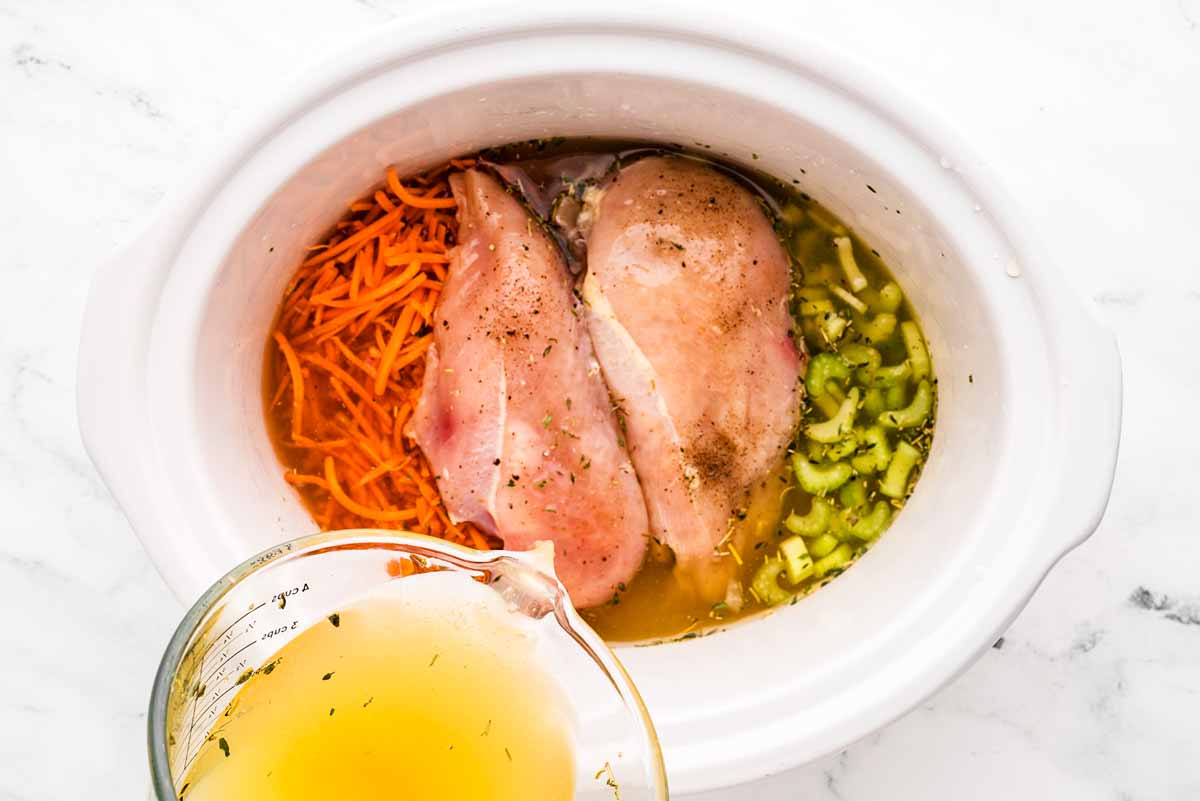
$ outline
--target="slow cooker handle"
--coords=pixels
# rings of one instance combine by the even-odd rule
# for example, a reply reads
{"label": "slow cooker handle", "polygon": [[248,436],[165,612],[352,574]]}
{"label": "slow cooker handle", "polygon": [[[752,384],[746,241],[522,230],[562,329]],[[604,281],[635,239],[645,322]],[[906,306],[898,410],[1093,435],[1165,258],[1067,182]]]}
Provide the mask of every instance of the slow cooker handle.
{"label": "slow cooker handle", "polygon": [[[146,380],[147,359],[157,299],[167,279],[179,232],[161,224],[162,215],[121,248],[96,270],[89,291],[82,324],[77,380],[77,413],[84,447],[114,496],[128,514],[134,506],[122,501],[145,488],[144,455],[140,449],[146,438],[137,432],[150,424]],[[131,520],[136,529],[140,521]]]}
{"label": "slow cooker handle", "polygon": [[1060,436],[1058,484],[1052,497],[1057,498],[1047,530],[1061,538],[1054,556],[1054,562],[1087,539],[1099,527],[1111,493],[1119,450],[1122,408],[1122,366],[1116,339],[1082,304],[1073,303],[1073,313],[1064,318],[1055,332],[1061,370],[1056,424]]}

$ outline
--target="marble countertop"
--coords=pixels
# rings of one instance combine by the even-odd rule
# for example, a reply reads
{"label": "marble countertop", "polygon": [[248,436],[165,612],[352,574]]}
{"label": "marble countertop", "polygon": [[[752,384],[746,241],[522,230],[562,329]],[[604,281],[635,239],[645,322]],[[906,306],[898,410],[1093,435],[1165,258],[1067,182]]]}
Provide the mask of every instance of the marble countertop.
{"label": "marble countertop", "polygon": [[[960,679],[901,720],[839,754],[748,788],[709,794],[706,799],[909,799],[1174,801],[1200,797],[1200,514],[1186,503],[1200,477],[1190,403],[1200,395],[1200,254],[1200,0],[1149,0],[1139,3],[958,2],[910,0],[901,14],[863,2],[786,4],[761,10],[855,52],[925,100],[961,130],[1023,204],[1059,266],[1119,337],[1127,379],[1122,455],[1108,516],[1093,538],[1062,561],[1000,642]],[[131,3],[0,0],[0,281],[8,298],[0,322],[0,552],[0,801],[142,798],[146,794],[145,712],[152,673],[182,609],[166,589],[84,454],[75,422],[74,382],[80,315],[95,263],[138,227],[187,164],[285,74],[304,67],[351,36],[402,15],[411,0]]]}

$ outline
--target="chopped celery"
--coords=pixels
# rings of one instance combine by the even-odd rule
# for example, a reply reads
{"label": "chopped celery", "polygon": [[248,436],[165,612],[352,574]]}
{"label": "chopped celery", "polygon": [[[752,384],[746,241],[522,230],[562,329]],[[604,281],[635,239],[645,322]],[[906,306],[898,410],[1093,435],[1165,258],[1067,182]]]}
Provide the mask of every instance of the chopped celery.
{"label": "chopped celery", "polygon": [[896,447],[893,457],[879,486],[879,491],[885,496],[898,499],[904,498],[907,493],[910,473],[920,460],[921,456],[920,452],[908,442],[901,440]]}
{"label": "chopped celery", "polygon": [[876,371],[881,367],[882,357],[878,350],[869,346],[858,343],[847,343],[840,347],[839,352],[842,357],[855,372],[855,378],[861,384],[870,386]]}
{"label": "chopped celery", "polygon": [[856,471],[861,474],[868,474],[882,471],[887,467],[892,457],[892,452],[886,432],[879,426],[871,426],[861,433],[859,440],[864,447],[863,452],[851,458],[851,464]]}
{"label": "chopped celery", "polygon": [[792,466],[801,488],[813,495],[823,496],[837,489],[852,477],[853,471],[849,464],[842,462],[836,462],[821,466],[814,465],[801,454],[796,453],[792,455]]}
{"label": "chopped celery", "polygon": [[852,561],[855,553],[854,548],[848,544],[842,543],[835,549],[825,556],[818,559],[813,566],[813,575],[818,578],[822,577],[833,571],[842,569]]}
{"label": "chopped celery", "polygon": [[819,536],[808,544],[808,551],[814,558],[819,559],[827,555],[836,549],[840,543],[837,537],[827,533]]}
{"label": "chopped celery", "polygon": [[883,392],[880,388],[872,388],[867,390],[864,396],[863,409],[864,413],[871,419],[875,419],[886,410],[886,407]]}
{"label": "chopped celery", "polygon": [[825,314],[822,318],[820,324],[820,330],[826,341],[831,344],[836,343],[844,333],[849,324],[848,319],[836,314]]}
{"label": "chopped celery", "polygon": [[908,360],[912,366],[913,377],[918,380],[928,378],[931,374],[931,363],[928,351],[918,325],[913,321],[909,320],[900,324],[901,335],[908,353]]}
{"label": "chopped celery", "polygon": [[802,538],[798,536],[793,536],[782,541],[779,546],[779,554],[783,561],[788,581],[793,585],[798,584],[813,573],[813,561]]}
{"label": "chopped celery", "polygon": [[838,285],[830,285],[830,292],[848,306],[861,314],[867,312],[867,305],[853,294]]}
{"label": "chopped celery", "polygon": [[858,449],[858,441],[854,434],[850,433],[846,438],[831,445],[826,448],[823,455],[823,460],[834,461],[839,461],[853,454]]}
{"label": "chopped celery", "polygon": [[869,385],[883,389],[907,382],[913,373],[910,363],[906,361],[898,365],[876,368]]}
{"label": "chopped celery", "polygon": [[899,286],[894,282],[889,282],[879,289],[880,304],[885,311],[894,313],[900,308],[903,302],[903,293]]}
{"label": "chopped celery", "polygon": [[886,389],[884,394],[885,404],[889,410],[894,410],[902,408],[907,405],[908,399],[907,385],[903,383],[899,383]]}
{"label": "chopped celery", "polygon": [[840,407],[840,400],[830,393],[826,392],[825,394],[811,398],[813,404],[826,418],[833,417],[837,412]]}
{"label": "chopped celery", "polygon": [[839,261],[851,289],[856,292],[864,289],[868,286],[868,282],[856,263],[853,253],[853,246],[849,237],[841,236],[833,238]]}
{"label": "chopped celery", "polygon": [[842,357],[834,353],[819,353],[812,357],[809,363],[806,379],[806,390],[811,398],[821,397],[826,391],[827,384],[834,380],[847,380],[850,375],[850,367]]}
{"label": "chopped celery", "polygon": [[933,403],[933,394],[931,384],[926,380],[920,380],[911,402],[905,407],[886,412],[878,418],[883,425],[893,428],[909,428],[921,425],[931,415]]}
{"label": "chopped celery", "polygon": [[786,602],[792,597],[791,593],[779,585],[778,580],[786,568],[784,561],[778,558],[767,558],[754,574],[751,584],[751,588],[761,601],[768,605],[776,605]]}
{"label": "chopped celery", "polygon": [[855,387],[850,389],[845,399],[841,404],[836,414],[825,421],[808,425],[805,429],[805,434],[810,438],[818,442],[827,443],[833,443],[842,439],[851,432],[860,398],[860,390]]}
{"label": "chopped celery", "polygon": [[892,514],[891,506],[887,502],[877,501],[870,513],[860,518],[854,523],[849,526],[849,532],[855,537],[863,541],[870,541],[876,539],[886,529]]}
{"label": "chopped celery", "polygon": [[824,532],[828,527],[833,514],[833,507],[829,502],[821,498],[813,498],[810,510],[805,515],[791,514],[784,520],[784,525],[790,532],[807,537],[814,537]]}
{"label": "chopped celery", "polygon": [[847,509],[855,509],[866,504],[867,500],[867,491],[865,483],[862,479],[857,479],[848,482],[839,489],[838,495],[838,499],[842,506]]}
{"label": "chopped celery", "polygon": [[804,317],[816,317],[834,313],[835,308],[831,300],[827,296],[819,297],[809,296],[807,290],[797,295],[798,306],[800,315]]}
{"label": "chopped celery", "polygon": [[893,334],[897,325],[897,319],[894,314],[885,312],[868,319],[863,315],[855,315],[854,319],[855,327],[869,343],[881,343],[887,341]]}

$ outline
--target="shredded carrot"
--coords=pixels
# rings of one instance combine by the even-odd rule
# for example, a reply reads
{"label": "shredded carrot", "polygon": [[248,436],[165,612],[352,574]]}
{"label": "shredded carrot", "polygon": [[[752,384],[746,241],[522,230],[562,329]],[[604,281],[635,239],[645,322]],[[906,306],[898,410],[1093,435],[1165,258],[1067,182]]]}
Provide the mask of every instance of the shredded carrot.
{"label": "shredded carrot", "polygon": [[350,205],[347,214],[320,243],[311,246],[285,291],[269,347],[263,393],[269,427],[288,482],[294,487],[316,522],[324,530],[367,527],[402,528],[481,548],[497,547],[500,541],[470,524],[454,523],[446,510],[425,457],[404,431],[418,404],[423,383],[434,311],[443,288],[458,230],[448,180],[449,171],[468,168],[475,162],[465,159],[402,182],[394,169],[388,171],[383,184]]}

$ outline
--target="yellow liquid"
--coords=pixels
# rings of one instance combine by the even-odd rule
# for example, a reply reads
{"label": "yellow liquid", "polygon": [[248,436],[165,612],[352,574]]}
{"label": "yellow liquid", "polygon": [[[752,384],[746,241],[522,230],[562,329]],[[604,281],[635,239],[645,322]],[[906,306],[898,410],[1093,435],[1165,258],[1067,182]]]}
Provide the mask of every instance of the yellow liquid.
{"label": "yellow liquid", "polygon": [[[492,598],[464,604],[460,587],[457,607],[444,606],[440,612],[410,595],[393,594],[364,601],[339,612],[337,626],[323,619],[276,652],[270,673],[261,668],[246,682],[212,732],[179,787],[184,801],[356,801],[360,799],[565,800],[573,797],[574,765],[571,728],[558,686],[532,663],[529,636],[505,624],[492,591],[456,576]],[[394,582],[397,586],[440,576],[429,574]]]}

